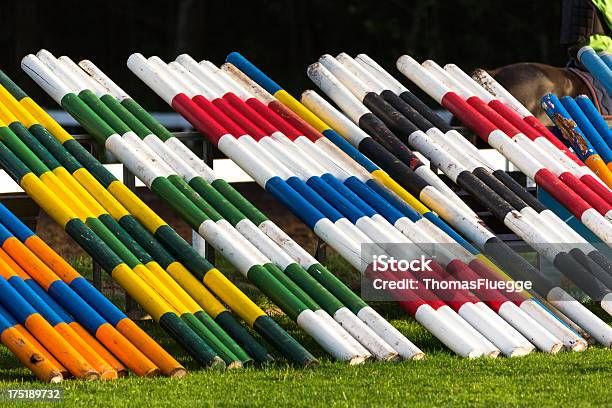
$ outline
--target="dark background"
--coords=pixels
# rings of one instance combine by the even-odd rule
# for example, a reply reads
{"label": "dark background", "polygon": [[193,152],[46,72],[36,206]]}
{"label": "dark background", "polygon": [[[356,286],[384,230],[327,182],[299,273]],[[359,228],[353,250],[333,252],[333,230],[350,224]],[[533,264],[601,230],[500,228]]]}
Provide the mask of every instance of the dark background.
{"label": "dark background", "polygon": [[511,1],[460,0],[454,1],[419,0],[363,1],[328,0],[251,2],[190,0],[165,1],[18,1],[2,1],[2,20],[0,42],[2,53],[2,68],[43,106],[58,108],[18,67],[23,55],[46,48],[57,56],[67,55],[77,62],[84,58],[91,59],[148,109],[170,110],[127,69],[125,62],[130,53],[137,52],[169,59],[186,51],[198,60],[206,58],[220,65],[229,51],[240,51],[292,93],[298,93],[311,86],[304,69],[324,53],[348,52],[352,55],[364,51],[395,74],[394,61],[404,52],[420,60],[432,58],[440,63],[455,62],[467,70],[477,67],[491,68],[521,61],[532,61],[560,65],[565,63],[565,51],[559,46],[560,1],[525,0]]}

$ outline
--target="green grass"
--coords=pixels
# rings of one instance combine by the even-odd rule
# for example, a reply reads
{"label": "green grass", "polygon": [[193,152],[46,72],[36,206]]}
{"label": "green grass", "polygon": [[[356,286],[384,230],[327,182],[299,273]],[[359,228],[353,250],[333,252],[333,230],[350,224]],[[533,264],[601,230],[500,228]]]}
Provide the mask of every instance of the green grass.
{"label": "green grass", "polygon": [[[280,362],[267,366],[228,371],[199,369],[188,356],[152,322],[146,321],[140,324],[191,371],[184,379],[130,377],[106,383],[71,380],[63,382],[66,406],[148,406],[199,406],[204,405],[275,406],[287,405],[296,406],[449,406],[608,406],[612,404],[612,351],[596,346],[582,353],[562,353],[556,356],[535,353],[527,357],[512,359],[508,358],[468,360],[454,356],[417,323],[389,304],[377,306],[395,326],[426,352],[428,358],[423,361],[395,363],[370,363],[356,367],[330,361],[324,356],[320,348],[298,330],[295,324],[282,315],[250,285],[229,272],[233,279],[268,311],[303,344],[322,360],[318,368],[299,369]],[[0,347],[0,388],[44,387],[4,349]],[[327,261],[354,286],[359,282],[352,272],[333,257]],[[228,270],[221,260],[218,265]]]}

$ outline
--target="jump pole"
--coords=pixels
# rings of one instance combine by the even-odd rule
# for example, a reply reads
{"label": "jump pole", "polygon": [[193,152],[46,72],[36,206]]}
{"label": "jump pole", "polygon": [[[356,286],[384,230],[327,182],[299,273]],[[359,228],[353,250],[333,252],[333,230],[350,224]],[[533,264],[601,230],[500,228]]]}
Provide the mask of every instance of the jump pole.
{"label": "jump pole", "polygon": [[[22,258],[17,256],[17,260],[13,259],[3,248],[0,252],[0,258],[9,266],[10,276],[6,279],[15,286],[11,280],[12,279],[23,282],[45,305],[60,317],[80,339],[76,344],[83,342],[91,349],[115,372],[117,377],[125,377],[128,373],[128,368],[117,359],[105,346],[105,345],[88,332],[86,328],[82,325],[44,290],[16,261]],[[10,232],[1,224],[0,229],[3,237],[9,237],[14,238]],[[104,373],[105,370],[96,368],[99,372]],[[115,378],[110,371],[109,375]],[[49,320],[45,315],[42,316]]]}
{"label": "jump pole", "polygon": [[[592,230],[593,230],[605,241],[611,227],[606,219],[595,209],[581,198],[567,185],[562,182],[551,172],[516,143],[511,143],[511,138],[498,127],[500,126],[509,134],[513,136],[520,135],[520,131],[498,114],[486,105],[486,103],[476,96],[467,96],[468,103],[455,93],[449,93],[458,98],[450,98],[451,102],[443,101],[454,109],[455,114],[462,115],[461,119],[498,150],[500,150],[529,177],[533,179],[568,208]],[[430,75],[443,75],[445,71],[437,68],[433,62],[428,62],[426,65],[433,71],[428,71],[423,68],[420,72],[426,72]],[[402,67],[407,66],[411,63],[408,56],[402,56],[400,63],[406,62]],[[452,82],[453,87],[460,87],[454,79],[449,76],[445,79]],[[448,91],[448,86],[439,82]],[[455,100],[457,106],[451,106],[451,103],[455,104]],[[607,212],[604,207],[599,209]],[[526,140],[520,137],[516,140]],[[488,118],[496,122],[490,122]]]}
{"label": "jump pole", "polygon": [[20,362],[34,373],[39,380],[51,383],[60,383],[64,378],[59,367],[46,357],[42,350],[42,346],[39,342],[34,343],[20,332],[17,328],[19,325],[16,319],[5,309],[0,306],[0,340],[17,358]]}
{"label": "jump pole", "polygon": [[[121,230],[123,228],[108,214],[104,214],[106,225],[113,229],[118,237],[124,236],[123,242],[136,257],[152,273],[146,274],[142,272],[142,277],[171,305],[179,311],[181,316],[199,336],[209,343],[214,350],[218,353],[231,368],[238,366],[243,362],[248,363],[251,359],[222,329],[218,327],[191,297],[177,284],[129,234]],[[48,63],[58,62],[49,52],[42,50],[38,53]],[[211,324],[217,333],[222,337],[218,337],[208,328]],[[138,235],[141,231],[131,230],[133,234]]]}
{"label": "jump pole", "polygon": [[[431,72],[438,75],[455,89],[459,89],[468,102],[506,131],[519,145],[509,145],[525,157],[534,159],[532,162],[542,166],[537,160],[545,157],[545,153],[537,154],[537,149],[531,140],[517,130],[512,128],[511,124],[487,106],[475,93],[474,89],[479,88],[469,76],[462,74],[458,68],[454,69],[455,77],[454,79],[432,61],[425,62]],[[589,290],[594,288],[588,286],[600,281],[608,288],[612,287],[612,282],[609,272],[610,268],[609,263],[604,257],[600,257],[604,265],[603,267],[590,258],[586,257],[582,249],[573,244],[569,243],[572,248],[570,252],[573,258],[584,265],[587,273],[577,274],[573,281],[587,284],[582,288]],[[593,197],[592,192],[578,181],[572,174],[563,171],[560,167],[556,167],[557,163],[553,161],[547,163],[563,182],[572,189],[580,192],[583,197],[590,194],[591,198],[598,198],[598,196]],[[598,210],[603,213],[607,213],[608,204],[601,200],[591,201],[597,205]],[[595,279],[584,283],[584,277],[590,273]],[[592,296],[599,296],[602,300],[605,309],[605,293],[600,294],[592,294]],[[541,167],[535,174],[541,173],[549,168]],[[532,153],[527,153],[528,148],[536,148]],[[572,272],[574,270],[567,270],[563,273]],[[572,194],[572,190],[565,190]],[[558,265],[565,266],[564,262]],[[565,248],[568,244],[562,244]],[[510,149],[506,148],[506,152]]]}
{"label": "jump pole", "polygon": [[[427,123],[419,121],[417,116],[414,123],[423,123],[418,126],[432,136],[437,144],[449,153],[456,155],[461,162],[469,166],[476,175],[517,209],[524,213],[523,209],[526,204],[538,213],[542,220],[535,220],[540,228],[544,229],[556,239],[563,240],[568,233],[573,237],[566,242],[573,242],[572,239],[579,239],[575,242],[582,242],[570,228],[553,213],[546,209],[529,193],[502,170],[494,170],[481,159],[480,153],[473,145],[444,122],[429,108],[424,105],[421,101],[408,91],[370,58],[363,54],[358,57],[359,63],[373,76],[389,88],[381,93],[395,108],[402,108],[402,104],[394,95],[401,97],[405,95],[403,101],[410,101],[409,105],[432,125],[444,132],[445,138],[432,128],[427,128]],[[416,113],[408,111],[414,118]],[[547,226],[551,222],[554,228]],[[493,175],[497,180],[491,179]],[[558,232],[559,227],[563,233]],[[406,111],[408,106],[403,106]],[[498,183],[503,182],[503,186]]]}
{"label": "jump pole", "polygon": [[612,94],[612,71],[591,46],[584,46],[578,50],[577,55],[578,60],[583,64],[594,77],[602,83],[609,94]]}
{"label": "jump pole", "polygon": [[[517,163],[521,163],[519,167],[524,172],[530,173],[532,177],[538,177],[537,181],[545,189],[553,190],[553,186],[557,186],[560,201],[571,210],[573,201],[568,198],[572,197],[582,207],[592,210],[594,219],[609,218],[612,207],[569,172],[564,172],[561,166],[555,162],[547,159],[545,153],[540,153],[538,147],[516,127],[493,109],[475,93],[475,89],[479,89],[474,82],[466,75],[454,77],[444,70],[433,61],[427,61],[423,64],[431,73],[452,89],[456,89],[471,106],[482,116],[504,131],[510,139],[517,142],[505,150],[510,157],[515,153]],[[522,164],[519,160],[521,156],[529,162]],[[599,234],[603,234],[607,227],[603,226]],[[542,156],[543,163],[533,155]],[[468,87],[462,85],[462,77]],[[562,182],[556,181],[552,177],[556,177]],[[513,113],[508,108],[509,116]],[[599,212],[601,217],[594,213]],[[527,149],[531,149],[532,153]]]}
{"label": "jump pole", "polygon": [[[539,227],[547,229],[554,237],[555,241],[567,247],[568,251],[577,261],[585,263],[586,268],[598,270],[602,268],[607,271],[612,271],[612,267],[606,257],[597,250],[537,200],[523,189],[518,190],[516,187],[512,189],[518,196],[522,200],[538,213],[542,219]],[[548,156],[546,152],[540,149],[533,138],[528,139],[522,134],[515,134],[514,139],[522,146],[530,150],[550,169],[564,182],[581,192],[583,196],[590,196],[602,213],[609,205],[598,196],[580,181],[571,173],[566,171],[558,162]],[[489,106],[505,113],[506,117],[512,119],[514,123],[524,124],[517,115],[497,101],[487,99],[489,95],[471,78],[460,70],[456,65],[448,64],[445,69],[447,73],[460,83],[464,91],[489,100]],[[589,259],[584,259],[584,252],[589,253]],[[602,280],[608,279],[602,276]],[[590,263],[595,261],[596,265]],[[602,275],[607,274],[602,271]]]}
{"label": "jump pole", "polygon": [[[172,257],[160,243],[108,192],[48,132],[4,89],[0,89],[0,99],[9,104],[11,109],[22,123],[29,125],[28,129],[38,142],[64,166],[79,184],[107,210],[114,220],[128,232],[144,250],[144,254],[140,251],[139,259],[150,268],[152,267],[158,278],[175,293],[181,296],[181,300],[189,306],[190,311],[218,337],[223,338],[227,336],[198,305],[200,303],[209,304],[211,308],[216,307],[211,302],[218,303],[188,271]],[[180,293],[174,280],[190,294]],[[240,353],[240,349],[232,348],[232,352],[236,354]],[[248,357],[240,355],[241,361],[248,361]],[[224,339],[224,343],[231,347],[231,343]],[[195,299],[200,300],[194,304]]]}

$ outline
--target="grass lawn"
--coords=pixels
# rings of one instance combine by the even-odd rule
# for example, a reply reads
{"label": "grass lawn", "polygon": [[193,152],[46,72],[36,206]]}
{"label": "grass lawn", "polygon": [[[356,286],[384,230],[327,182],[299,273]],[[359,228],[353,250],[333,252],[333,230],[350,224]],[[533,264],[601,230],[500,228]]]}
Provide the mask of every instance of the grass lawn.
{"label": "grass lawn", "polygon": [[[66,406],[92,407],[97,406],[113,407],[126,406],[199,406],[203,405],[296,406],[358,406],[369,405],[438,406],[459,405],[482,406],[612,406],[612,351],[596,346],[582,353],[562,353],[554,357],[537,353],[517,359],[498,358],[494,360],[480,359],[470,361],[454,356],[418,324],[390,305],[381,305],[380,310],[405,334],[427,353],[425,361],[394,363],[369,363],[362,366],[352,367],[326,359],[320,349],[282,315],[276,316],[278,321],[314,354],[321,357],[321,366],[309,369],[298,369],[279,362],[262,368],[252,367],[240,370],[220,371],[199,369],[153,322],[142,322],[143,327],[179,359],[190,371],[187,377],[180,379],[130,377],[106,383],[69,380],[62,383]],[[44,387],[4,349],[0,346],[0,388]],[[276,311],[246,283],[242,283],[243,288],[269,312]]]}

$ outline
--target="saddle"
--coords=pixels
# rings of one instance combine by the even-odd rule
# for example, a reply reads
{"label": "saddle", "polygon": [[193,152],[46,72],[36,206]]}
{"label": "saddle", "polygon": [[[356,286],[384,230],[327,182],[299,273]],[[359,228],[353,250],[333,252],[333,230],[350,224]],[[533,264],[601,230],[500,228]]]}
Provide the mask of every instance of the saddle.
{"label": "saddle", "polygon": [[589,96],[600,113],[609,124],[612,119],[612,98],[608,93],[602,83],[599,81],[588,72],[572,67],[567,67],[566,69],[578,76],[585,85],[589,91]]}

